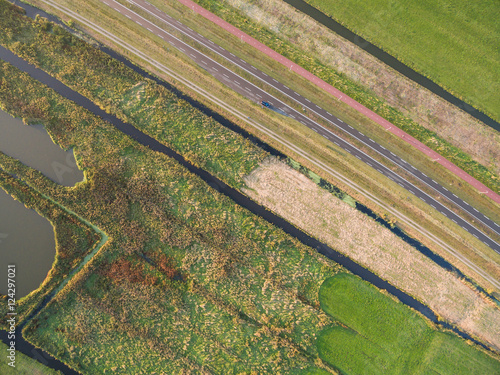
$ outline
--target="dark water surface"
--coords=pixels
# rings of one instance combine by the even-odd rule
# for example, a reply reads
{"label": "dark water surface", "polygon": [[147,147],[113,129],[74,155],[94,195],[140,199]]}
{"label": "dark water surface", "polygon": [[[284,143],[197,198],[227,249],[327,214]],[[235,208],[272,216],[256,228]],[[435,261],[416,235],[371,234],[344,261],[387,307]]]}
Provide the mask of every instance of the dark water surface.
{"label": "dark water surface", "polygon": [[475,118],[494,129],[500,132],[500,124],[490,117],[447,91],[433,81],[412,69],[391,55],[367,41],[330,17],[326,15],[303,0],[283,0],[298,10],[306,14],[319,23],[325,26],[347,40],[355,44],[390,67],[457,107],[463,110]]}
{"label": "dark water surface", "polygon": [[16,265],[16,299],[26,296],[32,291],[38,288],[45,278],[50,270],[55,258],[55,244],[54,231],[50,222],[35,211],[26,208],[21,202],[17,201],[1,188],[0,190],[0,294],[7,295],[7,265]]}
{"label": "dark water surface", "polygon": [[0,151],[5,154],[19,160],[24,164],[36,169],[55,182],[65,186],[72,186],[83,180],[84,176],[82,171],[78,169],[72,150],[65,151],[53,142],[45,129],[42,125],[25,125],[22,120],[11,116],[5,112],[0,110]]}
{"label": "dark water surface", "polygon": [[[191,164],[174,151],[127,123],[107,113],[85,97],[81,95],[41,70],[31,65],[4,48],[0,46],[0,58],[14,65],[19,69],[28,73],[34,78],[50,87],[63,96],[71,100],[112,124],[115,128],[131,138],[155,151],[166,155],[174,159],[213,188],[232,199],[236,203],[280,228],[303,243],[316,249],[319,253],[340,264],[353,273],[381,289],[384,289],[396,297],[403,303],[418,311],[432,321],[452,330],[462,337],[471,340],[479,345],[485,346],[465,333],[444,323],[438,321],[436,315],[425,305],[387,282],[368,270],[326,245],[308,235],[277,215],[267,210],[237,190],[232,188],[207,172]],[[56,359],[54,363],[67,367]],[[5,332],[1,332],[0,337],[4,340]],[[30,355],[27,342],[27,355]],[[52,368],[52,363],[47,365]],[[19,350],[24,352],[20,346]]]}

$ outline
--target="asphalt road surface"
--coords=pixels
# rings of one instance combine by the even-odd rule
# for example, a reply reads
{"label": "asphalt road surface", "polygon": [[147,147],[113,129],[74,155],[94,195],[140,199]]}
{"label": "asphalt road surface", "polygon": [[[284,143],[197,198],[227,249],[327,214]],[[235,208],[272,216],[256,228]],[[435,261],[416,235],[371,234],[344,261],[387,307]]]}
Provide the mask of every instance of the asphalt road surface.
{"label": "asphalt road surface", "polygon": [[[244,95],[258,102],[265,101],[286,113],[287,115],[313,130],[373,168],[428,204],[498,253],[500,253],[500,245],[488,236],[442,204],[397,174],[387,167],[301,113],[212,59],[208,56],[121,4],[113,0],[102,0],[102,2],[164,40],[190,58],[199,65],[227,85]],[[224,58],[295,101],[303,107],[321,117],[346,133],[352,136],[373,150],[414,176],[496,233],[500,236],[500,226],[416,168],[352,127],[312,102],[263,72],[166,14],[147,2],[142,0],[129,1],[129,2]]]}

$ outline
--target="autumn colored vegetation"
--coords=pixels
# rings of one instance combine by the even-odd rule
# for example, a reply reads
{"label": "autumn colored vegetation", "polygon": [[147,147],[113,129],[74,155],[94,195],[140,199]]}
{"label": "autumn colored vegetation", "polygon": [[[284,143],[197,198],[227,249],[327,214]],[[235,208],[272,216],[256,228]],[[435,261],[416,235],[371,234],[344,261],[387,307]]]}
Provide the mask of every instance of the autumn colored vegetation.
{"label": "autumn colored vegetation", "polygon": [[[2,0],[0,4],[0,19],[4,33],[0,33],[0,43],[26,60],[52,75],[76,91],[87,97],[108,112],[132,124],[146,133],[180,153],[192,163],[205,169],[235,187],[241,187],[241,178],[256,167],[268,154],[241,136],[229,130],[210,117],[205,115],[163,87],[143,77],[105,53],[70,34],[60,27],[42,18],[33,21],[18,11],[12,11],[17,8]],[[39,117],[47,107],[46,99],[40,98],[37,102],[28,105],[28,113],[33,117]]]}
{"label": "autumn colored vegetation", "polygon": [[[28,167],[8,158],[0,158],[0,166],[5,173],[17,176],[28,190],[43,194],[82,220],[90,223],[108,236],[108,241],[47,305],[27,325],[23,333],[25,338],[83,374],[222,373],[328,374],[336,372],[337,364],[322,355],[318,340],[327,329],[344,325],[334,312],[321,308],[320,292],[323,282],[341,272],[342,268],[259,217],[251,213],[211,187],[170,158],[135,142],[106,122],[59,95],[8,64],[2,63],[0,67],[0,106],[16,116],[43,123],[54,141],[64,148],[73,147],[79,166],[84,170],[86,181],[66,189]],[[129,118],[140,127],[162,140],[170,126],[193,143],[171,140],[165,142],[210,172],[238,187],[240,175],[255,166],[265,154],[233,133],[203,116],[168,92],[156,88],[148,82],[129,82],[122,87],[117,80],[109,89],[103,73],[90,80],[81,77],[73,85],[97,102],[110,105],[110,111],[123,118]],[[145,124],[148,114],[126,108],[135,104],[133,97],[146,101],[156,89],[163,93],[152,101],[157,108],[168,110],[155,132]],[[39,58],[46,59],[59,47],[45,44],[43,34],[39,45],[48,52]],[[47,105],[40,112],[26,104],[43,100]],[[60,59],[53,62],[52,70],[67,69]],[[489,363],[490,357],[481,352],[476,358]],[[98,66],[101,55],[90,48]],[[400,303],[390,300],[389,311]],[[111,61],[107,68],[118,76]],[[65,49],[84,59],[71,49],[71,43]],[[47,28],[40,19],[36,27]],[[52,36],[59,32],[50,28]],[[66,62],[72,64],[71,55]]]}

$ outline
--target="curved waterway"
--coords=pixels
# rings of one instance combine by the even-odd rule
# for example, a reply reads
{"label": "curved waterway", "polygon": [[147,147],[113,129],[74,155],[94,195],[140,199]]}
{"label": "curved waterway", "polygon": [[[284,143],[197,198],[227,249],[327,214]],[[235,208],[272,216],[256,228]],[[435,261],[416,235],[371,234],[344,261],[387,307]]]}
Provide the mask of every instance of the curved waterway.
{"label": "curved waterway", "polygon": [[193,165],[176,152],[127,123],[114,116],[107,113],[91,101],[48,74],[25,61],[4,48],[0,46],[0,57],[56,91],[61,95],[71,100],[112,124],[118,130],[143,145],[174,159],[191,172],[199,177],[213,188],[232,199],[236,203],[268,221],[308,246],[315,248],[319,253],[340,264],[354,274],[371,283],[377,287],[388,291],[406,305],[418,311],[430,320],[444,327],[452,330],[462,337],[482,346],[487,349],[489,348],[462,331],[438,320],[434,312],[425,305],[411,296],[405,293],[365,268],[297,228],[286,220],[263,207],[239,191],[233,188],[204,170]]}
{"label": "curved waterway", "polygon": [[500,132],[500,124],[490,117],[452,94],[428,78],[412,69],[394,57],[348,29],[344,26],[303,0],[283,0],[298,10],[306,14],[319,23],[325,26],[347,40],[353,43],[395,70],[457,107],[463,110],[475,118],[494,129]]}

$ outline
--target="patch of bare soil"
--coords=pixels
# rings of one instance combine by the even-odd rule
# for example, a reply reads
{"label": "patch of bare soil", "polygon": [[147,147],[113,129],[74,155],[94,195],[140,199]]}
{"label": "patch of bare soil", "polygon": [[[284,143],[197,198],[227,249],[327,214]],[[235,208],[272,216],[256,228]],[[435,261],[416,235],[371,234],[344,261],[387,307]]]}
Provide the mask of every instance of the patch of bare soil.
{"label": "patch of bare soil", "polygon": [[376,273],[394,285],[412,295],[426,304],[439,315],[466,331],[490,343],[494,347],[500,350],[500,309],[452,274],[444,270],[390,231],[320,187],[305,176],[273,158],[268,158],[258,168],[245,178],[246,186],[245,193],[261,204],[276,212],[287,220]]}
{"label": "patch of bare soil", "polygon": [[324,64],[347,76],[352,80],[371,90],[378,96],[416,122],[467,153],[475,160],[495,173],[500,175],[500,134],[472,117],[466,112],[467,108],[461,110],[393,70],[354,44],[344,39],[304,14],[297,11],[292,7],[280,0],[224,0],[229,4],[241,11],[255,22],[273,31],[296,46],[317,58]]}

